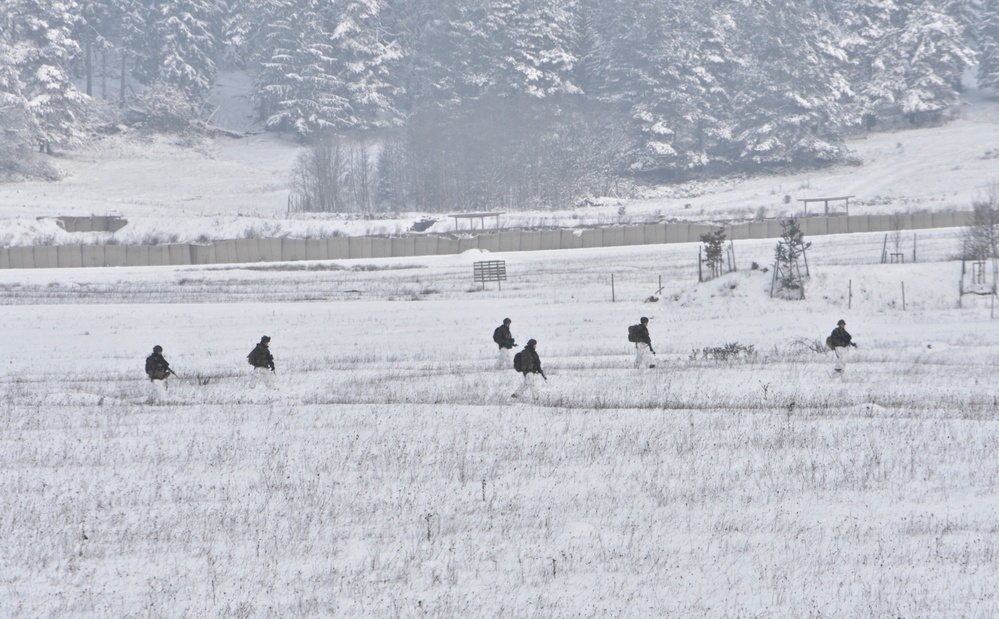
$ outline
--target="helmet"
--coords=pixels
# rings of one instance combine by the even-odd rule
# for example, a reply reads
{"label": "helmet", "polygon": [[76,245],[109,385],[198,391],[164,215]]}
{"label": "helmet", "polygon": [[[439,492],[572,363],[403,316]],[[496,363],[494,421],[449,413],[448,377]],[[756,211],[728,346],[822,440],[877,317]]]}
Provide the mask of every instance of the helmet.
{"label": "helmet", "polygon": [[271,339],[269,336],[265,335],[261,338],[260,342],[263,343],[268,343]]}
{"label": "helmet", "polygon": [[536,345],[537,343],[538,342],[534,339],[530,339],[527,344],[527,346],[531,346],[532,347]]}
{"label": "helmet", "polygon": [[503,324],[509,324],[512,322],[510,318],[504,318],[503,320]]}
{"label": "helmet", "polygon": [[159,353],[163,350],[161,346],[159,345],[155,345],[153,348],[153,352],[155,353]]}
{"label": "helmet", "polygon": [[845,320],[841,319],[840,319],[837,324],[838,325],[846,325]]}
{"label": "helmet", "polygon": [[641,323],[645,323],[649,322],[649,319],[650,318],[642,316],[640,320]]}

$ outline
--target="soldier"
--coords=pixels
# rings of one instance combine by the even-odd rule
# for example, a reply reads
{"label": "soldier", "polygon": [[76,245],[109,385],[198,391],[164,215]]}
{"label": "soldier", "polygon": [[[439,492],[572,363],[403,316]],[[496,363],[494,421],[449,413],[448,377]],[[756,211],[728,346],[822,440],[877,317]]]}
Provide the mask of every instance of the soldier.
{"label": "soldier", "polygon": [[640,323],[629,328],[629,341],[633,341],[636,346],[636,356],[634,364],[635,369],[647,366],[649,368],[655,368],[655,364],[651,363],[652,360],[648,354],[656,355],[652,347],[650,336],[647,326],[649,322],[649,318],[641,316]]}
{"label": "soldier", "polygon": [[268,388],[275,388],[274,378],[275,368],[274,360],[269,348],[270,337],[265,335],[255,347],[247,357],[248,362],[254,367],[254,373],[251,381],[250,388],[254,390],[259,382],[264,382]]}
{"label": "soldier", "polygon": [[513,398],[519,398],[525,391],[530,390],[535,400],[539,398],[537,379],[539,375],[547,382],[547,378],[542,369],[540,359],[536,351],[537,340],[530,339],[524,349],[514,357],[514,361],[515,369],[523,374],[524,378],[523,382],[512,395]]}
{"label": "soldier", "polygon": [[516,344],[510,330],[511,318],[504,318],[503,324],[494,330],[493,339],[500,349],[495,364],[495,369],[505,368],[510,366],[511,361],[510,356],[510,351]]}
{"label": "soldier", "polygon": [[847,361],[849,347],[856,347],[856,344],[852,342],[852,336],[845,329],[846,321],[841,319],[826,341],[827,345],[833,350],[836,359],[834,371],[841,374],[845,369]]}
{"label": "soldier", "polygon": [[158,345],[154,345],[152,354],[146,358],[145,367],[145,371],[153,386],[153,389],[149,399],[150,402],[163,401],[166,397],[168,388],[167,379],[172,372],[167,361],[162,354],[163,348]]}

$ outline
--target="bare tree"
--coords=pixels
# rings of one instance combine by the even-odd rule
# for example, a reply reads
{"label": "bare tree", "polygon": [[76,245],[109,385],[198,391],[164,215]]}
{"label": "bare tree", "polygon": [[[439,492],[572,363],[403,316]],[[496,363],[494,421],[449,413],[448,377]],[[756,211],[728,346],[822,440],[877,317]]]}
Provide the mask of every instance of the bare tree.
{"label": "bare tree", "polygon": [[347,194],[345,183],[348,173],[349,162],[343,145],[339,137],[328,137],[320,140],[299,156],[294,169],[291,183],[297,210],[313,212],[348,212]]}
{"label": "bare tree", "polygon": [[992,181],[987,187],[983,196],[973,202],[973,212],[971,221],[963,230],[961,235],[962,251],[962,258],[970,260],[983,260],[998,257],[999,235],[999,181]]}

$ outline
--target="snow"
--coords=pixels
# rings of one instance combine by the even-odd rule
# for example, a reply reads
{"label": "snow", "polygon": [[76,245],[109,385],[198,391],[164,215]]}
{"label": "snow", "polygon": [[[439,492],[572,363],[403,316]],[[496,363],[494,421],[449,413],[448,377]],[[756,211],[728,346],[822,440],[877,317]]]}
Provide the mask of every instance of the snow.
{"label": "snow", "polygon": [[[158,239],[186,242],[252,237],[267,234],[308,239],[336,234],[361,235],[403,234],[425,216],[436,220],[427,233],[455,232],[455,222],[444,213],[402,213],[375,219],[342,214],[288,214],[289,180],[302,145],[271,133],[251,134],[244,138],[182,139],[126,133],[105,137],[83,149],[62,153],[56,162],[64,177],[60,182],[30,182],[0,185],[0,240],[9,245],[86,243],[106,241],[87,233],[63,234],[52,221],[38,222],[37,217],[120,215],[130,224],[112,236],[114,243],[136,244]],[[666,188],[642,190],[643,196],[629,199],[602,197],[594,205],[571,211],[510,212],[501,216],[500,227],[616,225],[657,221],[736,221],[801,214],[800,198],[851,195],[850,214],[859,215],[965,210],[996,180],[994,149],[999,140],[999,101],[969,88],[954,120],[937,127],[877,132],[855,136],[847,145],[860,165],[842,165],[826,169],[769,176],[692,182]],[[224,74],[227,104],[216,113],[223,126],[252,129],[234,119],[251,119],[245,76]]]}
{"label": "snow", "polygon": [[[0,376],[0,616],[560,617],[929,616],[990,617],[999,613],[996,520],[999,515],[999,478],[996,368],[999,350],[990,297],[959,297],[958,229],[918,232],[918,263],[911,260],[914,235],[902,232],[903,264],[880,264],[882,233],[811,237],[805,300],[770,299],[771,273],[748,268],[771,265],[774,240],[737,241],[738,272],[697,285],[695,244],[324,262],[104,269],[0,270],[0,298],[8,331]],[[59,160],[68,176],[58,184],[24,183],[0,187],[4,236],[20,242],[57,232],[35,217],[115,211],[129,219],[125,235],[236,235],[251,228],[291,234],[407,228],[408,216],[378,221],[285,216],[281,182],[298,149],[274,137],[207,141],[194,151],[166,140],[123,135]],[[996,144],[995,102],[979,101],[955,122],[931,129],[870,135],[852,143],[864,166],[685,186],[686,196],[615,202],[574,213],[507,214],[506,223],[606,223],[616,217],[720,218],[785,207],[782,196],[857,193],[859,213],[966,207],[995,170],[980,154]],[[508,315],[518,343],[535,337],[547,376],[538,401],[510,401],[520,376],[493,368],[492,330]],[[250,390],[246,355],[263,334],[271,335],[279,388]],[[165,402],[150,404],[142,363],[156,343],[178,373]],[[636,371],[625,327],[648,315],[658,368]],[[841,317],[859,345],[841,377],[821,343]],[[470,264],[486,255],[508,261],[504,286],[473,284]],[[755,357],[707,360],[698,352],[731,343],[754,347]]]}

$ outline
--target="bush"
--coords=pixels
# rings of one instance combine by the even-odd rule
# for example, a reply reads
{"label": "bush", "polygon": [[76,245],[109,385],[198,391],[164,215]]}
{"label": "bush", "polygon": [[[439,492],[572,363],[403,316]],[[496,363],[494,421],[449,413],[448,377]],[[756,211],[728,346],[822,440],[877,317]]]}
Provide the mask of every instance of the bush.
{"label": "bush", "polygon": [[748,360],[756,358],[757,354],[754,345],[743,345],[736,342],[732,342],[720,347],[706,347],[700,350],[694,349],[689,359],[693,361],[700,359],[704,360],[727,361],[736,360],[740,358]]}

